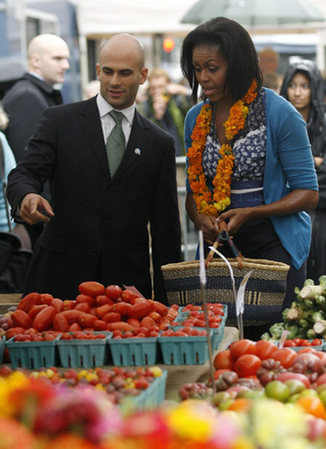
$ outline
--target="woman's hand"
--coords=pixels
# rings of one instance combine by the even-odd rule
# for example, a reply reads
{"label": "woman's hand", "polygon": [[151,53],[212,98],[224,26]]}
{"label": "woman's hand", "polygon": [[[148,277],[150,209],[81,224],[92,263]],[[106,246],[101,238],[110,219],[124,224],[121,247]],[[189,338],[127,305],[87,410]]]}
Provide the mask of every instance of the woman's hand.
{"label": "woman's hand", "polygon": [[202,230],[204,239],[207,243],[211,245],[216,241],[218,234],[215,226],[215,222],[216,218],[208,215],[200,214],[197,210],[195,202],[191,193],[187,193],[186,202],[186,207],[188,214],[195,226],[198,230]]}
{"label": "woman's hand", "polygon": [[237,209],[232,209],[219,215],[219,216],[216,220],[216,229],[218,229],[218,223],[224,221],[228,221],[228,234],[232,235],[236,234],[243,224],[252,218],[253,212],[253,208],[235,208]]}
{"label": "woman's hand", "polygon": [[198,214],[197,220],[195,224],[197,229],[202,230],[204,238],[204,239],[208,244],[213,245],[216,240],[218,235],[218,231],[215,225],[216,218],[214,217],[209,216],[201,214]]}

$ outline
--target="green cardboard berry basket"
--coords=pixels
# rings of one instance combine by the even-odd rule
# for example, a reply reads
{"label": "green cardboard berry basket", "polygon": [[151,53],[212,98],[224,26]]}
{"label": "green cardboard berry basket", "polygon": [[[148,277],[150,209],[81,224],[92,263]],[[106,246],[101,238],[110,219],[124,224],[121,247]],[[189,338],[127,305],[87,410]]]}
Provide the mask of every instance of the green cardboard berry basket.
{"label": "green cardboard berry basket", "polygon": [[134,338],[116,339],[112,338],[107,340],[111,353],[113,364],[116,366],[140,366],[153,365],[157,362],[158,356],[158,350],[157,337],[149,337],[145,338]]}
{"label": "green cardboard berry basket", "polygon": [[107,341],[112,337],[108,335],[102,339],[79,340],[75,339],[69,340],[65,340],[60,338],[57,342],[58,353],[61,366],[67,368],[85,368],[100,367],[106,364],[108,360],[108,350]]}
{"label": "green cardboard berry basket", "polygon": [[165,396],[167,376],[167,371],[162,369],[162,375],[158,377],[151,383],[147,389],[142,391],[138,396],[130,397],[125,397],[122,402],[121,405],[122,408],[138,410],[147,410],[156,408],[160,404],[165,400]]}
{"label": "green cardboard berry basket", "polygon": [[[189,336],[185,337],[161,336],[158,337],[158,342],[160,346],[163,360],[163,364],[170,365],[193,365],[206,363],[209,357],[208,345],[207,340],[207,335],[203,336]],[[213,333],[211,329],[210,333],[211,339]]]}
{"label": "green cardboard berry basket", "polygon": [[13,369],[21,368],[32,369],[48,368],[57,365],[58,360],[56,348],[56,345],[60,336],[58,336],[55,340],[49,341],[42,341],[22,342],[24,341],[15,342],[15,337],[13,337],[4,343],[9,352],[10,362]]}

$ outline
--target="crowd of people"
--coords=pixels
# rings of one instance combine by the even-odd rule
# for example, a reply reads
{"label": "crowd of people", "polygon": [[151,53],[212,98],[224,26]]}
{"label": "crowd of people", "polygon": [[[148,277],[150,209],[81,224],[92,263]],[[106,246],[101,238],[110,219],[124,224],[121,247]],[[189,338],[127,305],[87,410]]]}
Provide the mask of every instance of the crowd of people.
{"label": "crowd of people", "polygon": [[[75,297],[79,283],[88,279],[109,283],[133,285],[145,296],[167,302],[160,265],[181,261],[181,235],[177,193],[175,156],[186,155],[186,210],[195,228],[203,231],[206,251],[216,241],[221,224],[225,223],[234,243],[245,257],[280,261],[290,265],[283,307],[288,307],[295,298],[294,287],[301,287],[308,275],[317,282],[319,276],[326,273],[326,241],[323,229],[326,218],[325,170],[326,126],[322,75],[314,61],[301,59],[290,65],[283,76],[278,71],[278,55],[272,48],[257,52],[249,33],[238,23],[222,16],[205,22],[187,34],[182,44],[180,62],[184,79],[178,83],[172,82],[167,71],[160,68],[147,69],[142,42],[128,34],[115,35],[102,44],[96,65],[97,77],[85,87],[82,102],[63,104],[57,85],[64,82],[64,75],[69,66],[69,48],[62,39],[53,35],[39,35],[30,42],[28,50],[28,71],[4,96],[2,103],[10,122],[0,137],[6,149],[7,196],[11,204],[13,220],[26,224],[33,246],[33,254],[24,291],[47,291],[61,298]],[[265,329],[248,330],[247,336],[254,336]],[[0,226],[3,222],[3,204],[0,200]],[[231,257],[228,247],[221,247],[224,256]],[[153,277],[150,265],[150,246],[152,255]]]}

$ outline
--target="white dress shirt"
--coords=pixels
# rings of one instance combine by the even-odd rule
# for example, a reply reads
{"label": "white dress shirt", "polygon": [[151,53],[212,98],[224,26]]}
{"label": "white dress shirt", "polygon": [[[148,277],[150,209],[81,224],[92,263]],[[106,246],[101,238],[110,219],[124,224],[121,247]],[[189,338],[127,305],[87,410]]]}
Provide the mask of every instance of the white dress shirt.
{"label": "white dress shirt", "polygon": [[[107,139],[115,125],[115,121],[108,113],[114,109],[99,93],[96,99],[100,117],[104,140],[106,144]],[[126,145],[129,139],[133,120],[136,108],[135,104],[125,109],[117,110],[125,115],[122,121],[122,127],[125,137]]]}

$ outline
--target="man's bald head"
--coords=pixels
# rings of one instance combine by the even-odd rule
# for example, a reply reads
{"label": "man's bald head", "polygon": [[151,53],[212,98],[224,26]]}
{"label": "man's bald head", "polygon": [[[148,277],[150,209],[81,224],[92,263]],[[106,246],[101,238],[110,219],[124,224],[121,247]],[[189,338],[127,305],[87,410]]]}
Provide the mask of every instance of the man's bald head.
{"label": "man's bald head", "polygon": [[103,53],[109,50],[110,51],[116,49],[120,52],[132,52],[137,59],[138,59],[140,68],[143,68],[145,64],[145,54],[143,44],[135,37],[131,35],[126,33],[121,33],[123,34],[118,34],[113,36],[107,40],[103,43],[100,50],[99,58],[101,62],[101,56],[103,56]]}
{"label": "man's bald head", "polygon": [[99,61],[96,66],[98,78],[100,82],[100,89],[101,95],[113,108],[122,110],[132,105],[135,101],[139,85],[143,84],[146,81],[148,70],[145,66],[144,49],[140,41],[134,37],[128,34],[118,34],[105,41],[100,50]]}
{"label": "man's bald head", "polygon": [[58,83],[62,83],[64,80],[64,73],[69,67],[69,49],[65,41],[58,36],[51,34],[40,34],[32,39],[28,47],[28,68],[29,72],[33,72],[41,76],[48,83],[52,85]]}

